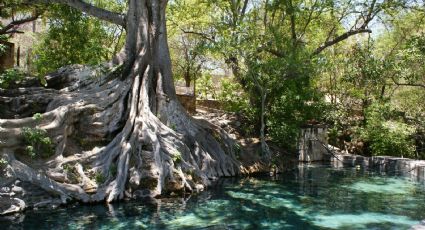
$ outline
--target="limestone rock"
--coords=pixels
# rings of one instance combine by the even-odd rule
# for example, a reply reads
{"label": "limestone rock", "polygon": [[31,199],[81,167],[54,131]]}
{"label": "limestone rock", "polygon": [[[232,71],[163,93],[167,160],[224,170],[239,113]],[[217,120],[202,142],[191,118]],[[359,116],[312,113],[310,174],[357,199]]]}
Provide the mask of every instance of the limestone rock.
{"label": "limestone rock", "polygon": [[24,192],[23,188],[18,186],[14,185],[11,190],[12,190],[12,192],[21,194],[22,193]]}
{"label": "limestone rock", "polygon": [[24,201],[20,199],[16,198],[2,197],[0,199],[0,215],[5,215],[10,214],[24,210],[26,207],[26,205]]}
{"label": "limestone rock", "polygon": [[415,225],[410,228],[410,230],[425,230],[425,220],[422,220],[420,223]]}

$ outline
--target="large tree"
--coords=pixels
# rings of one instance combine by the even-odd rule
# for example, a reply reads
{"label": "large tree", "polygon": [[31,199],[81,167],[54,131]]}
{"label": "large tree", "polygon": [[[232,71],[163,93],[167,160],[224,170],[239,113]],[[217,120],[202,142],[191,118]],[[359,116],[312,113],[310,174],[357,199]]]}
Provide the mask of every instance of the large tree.
{"label": "large tree", "polygon": [[[19,98],[20,110],[28,107],[30,103],[37,102],[42,113],[38,118],[0,119],[0,152],[7,161],[9,176],[33,183],[50,192],[59,195],[63,201],[74,199],[86,202],[100,201],[104,200],[108,202],[125,197],[154,196],[175,191],[190,191],[197,190],[210,183],[210,179],[222,176],[233,176],[245,170],[235,157],[234,143],[223,131],[206,123],[193,119],[186,113],[177,99],[173,83],[170,57],[167,41],[166,19],[165,12],[167,0],[129,0],[126,14],[110,11],[80,0],[26,0],[18,3],[23,4],[65,4],[95,17],[124,27],[127,34],[125,48],[110,62],[97,68],[79,66],[67,67],[47,76],[48,88],[33,88],[14,90],[1,90],[2,98]],[[23,149],[22,127],[46,130],[54,145],[54,154],[46,159],[29,159],[24,156]],[[70,175],[77,175],[75,180],[70,179]]]}

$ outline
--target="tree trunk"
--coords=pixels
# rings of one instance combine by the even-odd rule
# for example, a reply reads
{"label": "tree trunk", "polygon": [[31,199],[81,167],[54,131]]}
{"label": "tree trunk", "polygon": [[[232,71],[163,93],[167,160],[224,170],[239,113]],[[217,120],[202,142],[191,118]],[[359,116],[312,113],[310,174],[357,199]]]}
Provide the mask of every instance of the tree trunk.
{"label": "tree trunk", "polygon": [[184,74],[185,85],[186,87],[190,87],[191,78],[190,74],[190,70],[189,67],[188,67]]}
{"label": "tree trunk", "polygon": [[[61,87],[57,86],[40,121],[30,118],[0,120],[0,153],[8,162],[8,175],[34,184],[52,193],[60,196],[64,202],[71,199],[89,202],[106,200],[108,202],[125,197],[156,196],[173,192],[186,192],[197,191],[208,185],[212,179],[222,176],[232,176],[246,171],[234,155],[235,142],[220,128],[195,120],[186,113],[177,99],[172,76],[170,57],[167,42],[165,14],[166,1],[130,0],[126,23],[127,36],[124,51],[114,59],[114,64],[121,64],[122,68],[108,66],[97,69],[75,66],[66,75],[67,80]],[[21,152],[23,147],[21,132],[21,127],[36,127],[47,131],[55,146],[55,154],[49,158],[31,161],[26,159]],[[95,74],[104,72],[108,68],[107,74]]]}
{"label": "tree trunk", "polygon": [[270,161],[271,156],[269,147],[268,146],[266,142],[265,131],[266,124],[265,123],[265,108],[267,93],[265,89],[264,91],[264,86],[261,90],[261,109],[260,113],[261,113],[260,119],[261,121],[260,136],[261,146],[262,152],[265,157],[267,161]]}

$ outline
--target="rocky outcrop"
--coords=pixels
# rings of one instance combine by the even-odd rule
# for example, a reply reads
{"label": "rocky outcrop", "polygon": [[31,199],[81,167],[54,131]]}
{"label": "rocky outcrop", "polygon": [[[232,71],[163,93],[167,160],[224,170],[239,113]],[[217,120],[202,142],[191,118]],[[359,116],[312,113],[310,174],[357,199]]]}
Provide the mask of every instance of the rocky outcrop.
{"label": "rocky outcrop", "polygon": [[58,197],[45,192],[46,191],[39,187],[27,182],[23,182],[19,180],[15,180],[6,184],[1,184],[0,191],[0,215],[6,215],[14,213],[23,211],[25,209],[32,208],[36,209],[46,207],[50,208],[54,208],[58,207],[61,203],[61,201]]}
{"label": "rocky outcrop", "polygon": [[25,203],[23,200],[16,198],[5,197],[1,197],[0,200],[0,215],[7,215],[12,213],[19,212],[25,209]]}

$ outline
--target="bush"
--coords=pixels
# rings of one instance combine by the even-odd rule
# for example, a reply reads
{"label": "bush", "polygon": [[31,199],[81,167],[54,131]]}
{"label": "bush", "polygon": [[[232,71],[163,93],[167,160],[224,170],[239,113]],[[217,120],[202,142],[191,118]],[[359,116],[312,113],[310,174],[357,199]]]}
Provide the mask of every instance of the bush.
{"label": "bush", "polygon": [[[267,123],[269,135],[274,142],[279,143],[280,146],[292,151],[296,151],[296,145],[299,132],[301,126],[306,124],[309,121],[314,121],[316,122],[321,121],[324,113],[324,105],[321,103],[319,95],[315,94],[313,89],[309,86],[307,81],[304,86],[298,82],[287,80],[280,96],[276,96],[274,100],[270,102],[270,109],[267,115],[268,121]],[[301,81],[298,78],[297,81]]]}
{"label": "bush", "polygon": [[117,174],[117,169],[118,171],[117,165],[114,164],[110,166],[109,170],[110,176],[111,174],[114,178]]}
{"label": "bush", "polygon": [[7,48],[5,45],[1,44],[0,45],[0,55],[4,54],[6,52]]}
{"label": "bush", "polygon": [[197,92],[196,92],[200,98],[203,99],[208,99],[210,95],[214,100],[216,96],[216,94],[213,82],[212,81],[212,76],[209,74],[204,74],[196,80],[196,86]]}
{"label": "bush", "polygon": [[[27,144],[26,149],[26,154],[33,158],[38,157],[48,157],[52,155],[54,151],[53,145],[51,140],[48,136],[46,131],[38,128],[23,127],[22,130],[22,134],[25,144]],[[32,117],[38,122],[40,122],[42,118],[41,114],[37,113]]]}
{"label": "bush", "polygon": [[7,160],[3,159],[5,158],[0,158],[0,169],[4,168],[7,164]]}
{"label": "bush", "polygon": [[22,128],[22,135],[24,139],[25,144],[27,144],[26,148],[26,152],[30,157],[34,158],[39,156],[42,157],[48,157],[52,155],[53,151],[52,143],[50,138],[47,136],[47,132],[44,130],[37,128],[33,128],[26,127]]}
{"label": "bush", "polygon": [[[101,63],[105,60],[109,59],[120,46],[115,46],[123,40],[115,37],[114,30],[114,26],[111,26],[99,20],[91,18],[85,14],[68,6],[56,5],[51,4],[46,16],[48,21],[49,28],[47,32],[40,37],[40,42],[35,47],[33,54],[35,70],[38,75],[42,76],[63,66],[74,64],[81,64],[96,65]],[[112,44],[108,41],[114,40]]]}
{"label": "bush", "polygon": [[105,176],[101,173],[100,172],[96,172],[95,176],[95,180],[97,184],[103,184],[106,180]]}
{"label": "bush", "polygon": [[218,99],[221,103],[226,111],[233,112],[237,112],[244,111],[248,108],[250,107],[249,102],[247,97],[244,93],[242,88],[239,83],[231,80],[233,79],[226,78],[222,78],[221,81],[221,89],[219,93],[218,94]]}
{"label": "bush", "polygon": [[16,69],[8,69],[1,73],[0,76],[0,88],[4,88],[5,89],[9,88],[10,84],[21,81],[24,77],[24,74],[20,71]]}
{"label": "bush", "polygon": [[415,145],[412,136],[415,132],[415,128],[403,122],[398,116],[396,112],[390,108],[389,104],[376,102],[369,106],[365,114],[366,120],[366,124],[364,128],[360,129],[360,137],[368,143],[370,152],[374,155],[387,155],[405,157],[414,157]]}
{"label": "bush", "polygon": [[176,164],[181,163],[182,159],[182,156],[180,152],[178,151],[176,151],[171,157],[174,164]]}

